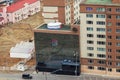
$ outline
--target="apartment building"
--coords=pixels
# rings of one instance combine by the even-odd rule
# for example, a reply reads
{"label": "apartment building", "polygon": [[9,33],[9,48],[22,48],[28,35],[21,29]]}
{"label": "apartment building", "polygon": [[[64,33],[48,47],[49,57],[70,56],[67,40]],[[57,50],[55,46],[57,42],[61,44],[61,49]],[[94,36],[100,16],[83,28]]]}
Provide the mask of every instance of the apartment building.
{"label": "apartment building", "polygon": [[15,0],[15,2],[8,4],[10,3],[6,2],[0,5],[0,24],[10,23],[14,23],[26,18],[27,18],[32,15],[40,11],[40,1],[36,0],[16,0],[18,1]]}
{"label": "apartment building", "polygon": [[80,31],[81,53],[81,72],[83,73],[98,74],[103,75],[107,75],[114,76],[112,75],[119,76],[120,76],[120,0],[84,0],[80,5],[80,20],[81,22],[80,27]]}
{"label": "apartment building", "polygon": [[70,24],[74,23],[80,20],[79,12],[80,14],[79,10],[80,11],[79,9],[79,5],[82,0],[51,0],[53,1],[45,0],[41,0],[41,3],[43,3],[43,12],[44,20],[46,23],[53,22],[58,22],[58,21],[63,23]]}

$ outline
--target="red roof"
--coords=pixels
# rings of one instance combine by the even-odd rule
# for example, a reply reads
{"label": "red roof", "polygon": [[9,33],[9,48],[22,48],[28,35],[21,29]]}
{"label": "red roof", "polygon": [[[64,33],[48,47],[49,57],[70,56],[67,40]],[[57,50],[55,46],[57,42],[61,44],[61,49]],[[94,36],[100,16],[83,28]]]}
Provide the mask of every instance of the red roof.
{"label": "red roof", "polygon": [[7,7],[7,12],[11,13],[12,12],[16,11],[22,8],[23,8],[25,3],[31,4],[39,0],[19,0],[15,3],[14,3],[11,5]]}

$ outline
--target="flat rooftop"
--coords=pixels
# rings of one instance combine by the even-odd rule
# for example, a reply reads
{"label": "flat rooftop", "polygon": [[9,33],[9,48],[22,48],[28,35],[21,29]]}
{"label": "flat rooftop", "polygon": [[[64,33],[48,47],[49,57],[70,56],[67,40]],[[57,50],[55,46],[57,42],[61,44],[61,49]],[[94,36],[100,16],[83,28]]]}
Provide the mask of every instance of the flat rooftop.
{"label": "flat rooftop", "polygon": [[[70,25],[62,24],[61,23],[60,28],[56,29],[52,29],[48,28],[48,25],[44,23],[45,24],[40,25],[34,29],[34,32],[49,33],[60,34],[68,34],[79,35],[79,27],[81,26],[75,25]],[[71,27],[73,27],[74,26],[78,27],[78,31],[76,32],[71,29]]]}
{"label": "flat rooftop", "polygon": [[118,3],[114,4],[116,3],[112,3],[112,0],[85,0],[80,4],[88,4],[101,5],[109,5],[120,6],[120,3],[116,4]]}
{"label": "flat rooftop", "polygon": [[113,2],[110,0],[86,0],[85,3],[88,4],[111,4]]}
{"label": "flat rooftop", "polygon": [[61,28],[57,29],[51,29],[47,28],[47,24],[44,24],[36,28],[39,30],[39,29],[52,30],[71,30],[71,26],[69,25],[61,25]]}

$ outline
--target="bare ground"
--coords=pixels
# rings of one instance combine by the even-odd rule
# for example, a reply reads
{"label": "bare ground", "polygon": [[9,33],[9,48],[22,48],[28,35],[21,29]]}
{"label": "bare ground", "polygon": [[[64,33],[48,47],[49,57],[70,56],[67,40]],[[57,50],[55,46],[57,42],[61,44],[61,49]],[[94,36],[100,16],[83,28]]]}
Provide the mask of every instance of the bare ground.
{"label": "bare ground", "polygon": [[[41,12],[40,12],[32,16],[30,16],[30,17],[26,19],[13,24],[8,24],[4,25],[1,29],[0,27],[0,66],[11,66],[15,64],[19,61],[22,59],[20,59],[10,58],[9,51],[11,47],[15,46],[15,44],[20,42],[22,41],[26,41],[32,39],[33,39],[33,29],[39,25],[43,23],[43,17],[41,16]],[[35,59],[31,59],[33,60],[29,60],[31,61],[26,64],[30,65],[28,64],[33,65],[35,64]]]}

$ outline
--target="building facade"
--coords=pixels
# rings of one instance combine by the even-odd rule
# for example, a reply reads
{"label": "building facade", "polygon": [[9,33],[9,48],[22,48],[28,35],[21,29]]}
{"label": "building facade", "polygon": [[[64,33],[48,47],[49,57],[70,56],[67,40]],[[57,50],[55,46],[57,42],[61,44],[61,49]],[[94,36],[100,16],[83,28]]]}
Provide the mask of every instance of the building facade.
{"label": "building facade", "polygon": [[43,13],[44,19],[46,23],[53,22],[58,22],[58,21],[66,24],[70,24],[75,23],[75,22],[80,20],[79,12],[80,14],[79,10],[80,11],[79,5],[82,0],[58,0],[60,1],[56,0],[51,0],[53,1],[45,0],[41,0],[41,3],[43,3]]}
{"label": "building facade", "polygon": [[[52,28],[49,28],[48,29],[48,24],[43,24],[38,27],[34,29],[34,39],[35,43],[36,59],[36,69],[40,71],[49,71],[53,73],[55,73],[57,72],[61,74],[68,74],[79,75],[80,73],[80,62],[79,64],[80,56],[79,39],[79,26],[77,25],[65,25],[63,24],[59,26],[62,26],[58,29],[56,29],[53,25]],[[54,27],[55,29],[53,29],[53,27]]]}
{"label": "building facade", "polygon": [[34,14],[40,11],[40,1],[36,0],[19,0],[10,4],[2,5],[0,9],[0,24],[10,23],[14,23],[26,18],[30,17],[29,16]]}
{"label": "building facade", "polygon": [[119,76],[120,74],[120,33],[119,35],[120,31],[120,0],[93,0],[95,1],[89,0],[84,0],[80,5],[80,19],[81,23],[80,26],[80,30],[81,54],[81,72],[86,73],[94,74],[107,75],[113,76],[114,75]]}

